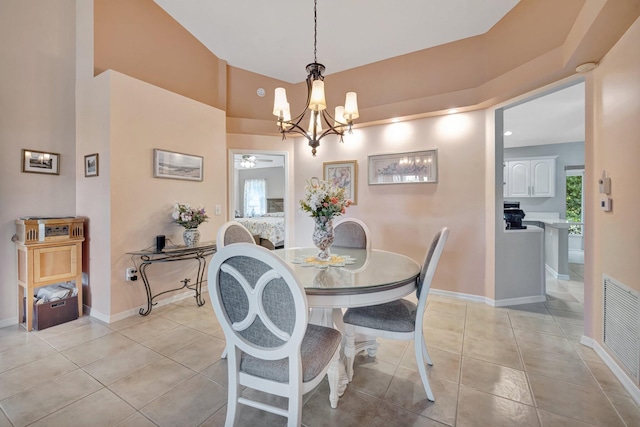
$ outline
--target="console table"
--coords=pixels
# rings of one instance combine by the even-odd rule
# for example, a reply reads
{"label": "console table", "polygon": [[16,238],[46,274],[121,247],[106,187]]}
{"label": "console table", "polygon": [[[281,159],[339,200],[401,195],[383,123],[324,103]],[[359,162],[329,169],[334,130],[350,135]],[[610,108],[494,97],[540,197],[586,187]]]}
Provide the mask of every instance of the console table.
{"label": "console table", "polygon": [[[195,297],[198,307],[205,304],[201,293],[203,279],[206,271],[207,257],[216,253],[216,242],[203,242],[194,247],[176,246],[169,246],[158,252],[153,249],[147,249],[126,253],[132,256],[135,265],[137,259],[141,262],[137,268],[144,284],[147,298],[147,308],[140,308],[139,315],[147,316],[151,311],[153,306],[158,303],[153,301],[161,295],[186,288],[193,290],[195,293]],[[156,263],[161,263],[181,261],[187,260],[195,260],[198,264],[198,268],[195,283],[190,284],[190,279],[186,278],[182,281],[182,286],[172,289],[164,291],[154,295],[151,288],[146,272],[147,267]]]}

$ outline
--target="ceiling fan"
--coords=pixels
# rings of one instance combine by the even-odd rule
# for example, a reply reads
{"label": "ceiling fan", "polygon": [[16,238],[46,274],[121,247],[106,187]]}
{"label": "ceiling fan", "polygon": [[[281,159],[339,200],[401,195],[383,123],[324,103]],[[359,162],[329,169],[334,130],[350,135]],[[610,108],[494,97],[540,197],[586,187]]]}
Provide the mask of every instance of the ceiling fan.
{"label": "ceiling fan", "polygon": [[270,163],[274,161],[271,159],[262,158],[258,158],[254,155],[247,154],[238,156],[235,157],[235,162],[239,167],[244,168],[251,168],[255,167],[257,162],[265,162]]}

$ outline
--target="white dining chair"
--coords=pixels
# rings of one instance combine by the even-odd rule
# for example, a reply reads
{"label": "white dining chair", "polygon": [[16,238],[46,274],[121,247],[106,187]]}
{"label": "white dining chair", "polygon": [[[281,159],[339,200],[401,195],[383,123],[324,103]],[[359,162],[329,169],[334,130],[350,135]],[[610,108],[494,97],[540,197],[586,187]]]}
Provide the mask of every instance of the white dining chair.
{"label": "white dining chair", "polygon": [[335,246],[352,248],[371,249],[371,240],[369,228],[366,225],[362,220],[355,218],[341,218],[334,222],[334,240],[333,245]]}
{"label": "white dining chair", "polygon": [[417,290],[418,304],[402,299],[382,304],[348,309],[344,314],[343,319],[345,330],[345,350],[346,368],[349,381],[353,380],[353,367],[355,355],[355,335],[359,334],[368,336],[407,341],[414,340],[414,350],[420,376],[428,399],[434,402],[434,396],[430,387],[427,375],[425,363],[429,365],[433,364],[426,347],[423,331],[423,325],[428,293],[436,270],[437,265],[448,237],[449,229],[445,226],[436,234],[426,255],[425,260],[418,279]]}
{"label": "white dining chair", "polygon": [[[250,243],[254,244],[256,243],[254,238],[250,231],[243,225],[236,221],[229,221],[225,223],[218,229],[216,241],[216,251],[228,245],[236,243]],[[226,346],[221,355],[221,359],[225,359],[227,356],[227,350]]]}
{"label": "white dining chair", "polygon": [[218,250],[230,244],[243,242],[246,243],[255,243],[255,239],[249,230],[239,222],[235,221],[228,221],[219,228],[217,233],[216,244]]}
{"label": "white dining chair", "polygon": [[[219,320],[226,338],[228,351],[228,400],[225,427],[235,426],[239,418],[238,403],[287,417],[289,427],[301,425],[302,396],[317,386],[327,373],[329,382],[331,407],[336,408],[338,400],[339,355],[342,336],[338,330],[308,323],[308,304],[304,288],[297,282],[292,271],[280,257],[267,249],[256,245],[241,243],[224,247],[213,256],[208,272],[208,287],[215,313]],[[288,408],[284,409],[241,396],[242,387],[247,387],[271,394],[288,398]]]}

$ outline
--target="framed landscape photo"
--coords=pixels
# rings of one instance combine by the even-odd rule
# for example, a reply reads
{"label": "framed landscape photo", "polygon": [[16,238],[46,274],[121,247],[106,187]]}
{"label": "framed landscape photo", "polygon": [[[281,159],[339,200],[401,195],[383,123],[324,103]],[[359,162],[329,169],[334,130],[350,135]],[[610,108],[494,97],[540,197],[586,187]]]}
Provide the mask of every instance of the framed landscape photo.
{"label": "framed landscape photo", "polygon": [[97,177],[99,173],[99,161],[98,152],[93,154],[87,155],[84,156],[84,171],[85,177]]}
{"label": "framed landscape photo", "polygon": [[437,154],[437,149],[430,150],[401,153],[378,155],[373,155],[368,157],[368,185],[389,184],[424,183],[438,183]]}
{"label": "framed landscape photo", "polygon": [[25,149],[22,149],[21,156],[21,162],[22,164],[21,171],[28,173],[38,173],[60,175],[60,154],[56,153],[51,153]]}
{"label": "framed landscape photo", "polygon": [[157,178],[163,178],[196,181],[203,181],[203,157],[199,156],[167,151],[158,149],[154,149],[154,169],[153,176]]}
{"label": "framed landscape photo", "polygon": [[351,200],[355,206],[357,203],[357,160],[349,160],[347,161],[323,162],[323,180],[328,181],[337,186],[345,189],[345,198]]}

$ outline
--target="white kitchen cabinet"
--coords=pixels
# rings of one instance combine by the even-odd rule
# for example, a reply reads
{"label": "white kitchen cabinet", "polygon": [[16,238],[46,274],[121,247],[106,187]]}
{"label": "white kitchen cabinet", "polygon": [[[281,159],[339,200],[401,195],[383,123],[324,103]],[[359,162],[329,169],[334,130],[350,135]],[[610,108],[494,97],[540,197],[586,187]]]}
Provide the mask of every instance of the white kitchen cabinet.
{"label": "white kitchen cabinet", "polygon": [[544,197],[555,197],[556,178],[556,157],[546,157],[544,158],[533,158],[511,159],[505,160],[506,166],[506,180],[505,189],[506,197],[517,198]]}

